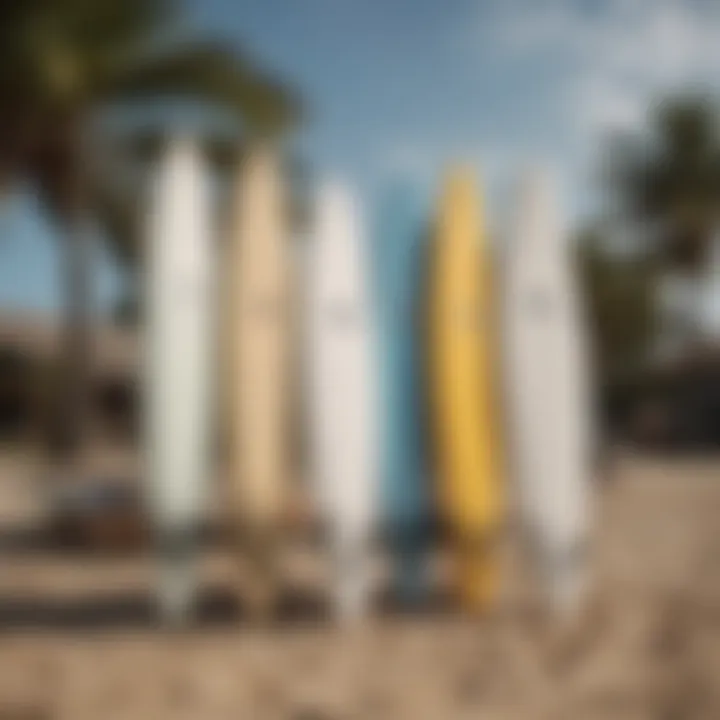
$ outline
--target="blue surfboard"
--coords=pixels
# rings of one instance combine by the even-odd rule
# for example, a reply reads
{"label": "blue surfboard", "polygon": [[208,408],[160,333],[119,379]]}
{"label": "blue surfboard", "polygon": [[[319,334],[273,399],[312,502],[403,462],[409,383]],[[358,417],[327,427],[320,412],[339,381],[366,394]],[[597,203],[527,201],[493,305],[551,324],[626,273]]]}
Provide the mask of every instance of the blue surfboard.
{"label": "blue surfboard", "polygon": [[431,487],[425,453],[425,406],[422,379],[422,292],[428,235],[427,218],[422,197],[408,188],[397,185],[385,195],[379,207],[373,239],[374,279],[379,338],[378,346],[380,374],[381,469],[380,496],[383,528],[394,567],[395,594],[402,603],[415,604],[428,596],[427,565],[431,539],[432,511]]}

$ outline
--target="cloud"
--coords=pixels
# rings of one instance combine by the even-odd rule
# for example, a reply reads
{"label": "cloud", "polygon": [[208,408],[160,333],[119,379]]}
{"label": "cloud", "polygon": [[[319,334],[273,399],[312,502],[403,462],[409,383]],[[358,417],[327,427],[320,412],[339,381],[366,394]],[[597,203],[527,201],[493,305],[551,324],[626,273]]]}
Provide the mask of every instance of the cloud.
{"label": "cloud", "polygon": [[495,38],[498,49],[507,53],[533,55],[550,52],[560,53],[572,59],[611,71],[625,73],[644,79],[678,77],[719,64],[720,56],[717,40],[719,13],[715,6],[693,0],[609,0],[593,12],[575,0],[550,0],[546,4],[526,1],[511,2],[491,18],[492,24],[486,26]]}
{"label": "cloud", "polygon": [[512,0],[504,4],[481,5],[472,43],[507,61],[531,63],[554,63],[558,70],[555,88],[549,88],[549,97],[556,95],[563,104],[562,113],[583,138],[609,128],[632,126],[641,121],[646,107],[656,96],[689,86],[717,87],[720,74],[720,6],[695,0],[609,0],[593,10],[583,3],[571,0],[551,0],[541,3],[530,0]]}
{"label": "cloud", "polygon": [[424,183],[435,180],[449,158],[462,158],[477,168],[491,193],[511,186],[517,173],[529,163],[551,166],[567,196],[567,205],[573,215],[591,212],[597,197],[598,168],[608,132],[640,128],[652,103],[673,92],[691,87],[708,90],[720,89],[720,5],[694,0],[608,0],[591,5],[577,0],[478,0],[474,17],[464,17],[448,40],[472,77],[473,63],[484,71],[478,74],[477,94],[492,104],[485,116],[492,119],[483,126],[464,126],[461,137],[397,137],[382,148],[373,166],[376,176],[412,178]]}
{"label": "cloud", "polygon": [[[474,18],[465,18],[454,37],[454,48],[484,67],[490,67],[508,94],[516,96],[526,93],[541,99],[528,119],[527,133],[505,141],[524,148],[520,164],[537,148],[544,157],[550,157],[565,188],[571,213],[577,216],[592,212],[597,200],[598,167],[602,167],[607,135],[615,131],[630,131],[641,128],[653,103],[677,92],[717,93],[720,88],[720,4],[701,0],[608,0],[592,4],[575,0],[478,0]],[[520,157],[510,152],[505,158]]]}

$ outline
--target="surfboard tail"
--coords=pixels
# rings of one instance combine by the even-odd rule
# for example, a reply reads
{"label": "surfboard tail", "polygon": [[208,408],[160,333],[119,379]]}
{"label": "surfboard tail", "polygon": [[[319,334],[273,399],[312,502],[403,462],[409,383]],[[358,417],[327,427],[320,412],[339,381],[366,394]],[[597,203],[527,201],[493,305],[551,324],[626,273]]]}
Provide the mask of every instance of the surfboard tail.
{"label": "surfboard tail", "polygon": [[158,600],[162,618],[165,623],[175,626],[186,624],[193,611],[195,601],[194,574],[192,564],[188,557],[187,561],[176,560],[162,563],[159,571]]}
{"label": "surfboard tail", "polygon": [[455,562],[454,586],[459,603],[464,610],[473,613],[483,612],[490,609],[498,597],[501,583],[501,565],[497,543],[497,531],[491,531],[479,538],[457,538],[453,554]]}
{"label": "surfboard tail", "polygon": [[403,605],[416,606],[427,600],[430,594],[429,559],[432,534],[429,521],[425,518],[419,518],[414,521],[396,518],[394,524],[394,529],[389,532],[386,539],[393,570],[391,588],[396,599]]}
{"label": "surfboard tail", "polygon": [[158,539],[158,552],[159,558],[157,596],[162,621],[170,625],[181,625],[186,623],[193,611],[196,598],[196,567],[197,531],[188,527],[161,530]]}
{"label": "surfboard tail", "polygon": [[421,548],[415,548],[411,550],[398,551],[395,565],[396,569],[395,592],[399,600],[405,605],[416,605],[426,600],[429,592],[428,564],[425,550]]}
{"label": "surfboard tail", "polygon": [[589,583],[587,555],[588,551],[586,538],[577,538],[550,550],[545,563],[545,577],[548,599],[551,605],[560,614],[565,615],[570,614],[580,606]]}
{"label": "surfboard tail", "polygon": [[463,608],[470,612],[481,612],[487,610],[496,596],[499,583],[499,575],[497,562],[492,560],[483,553],[462,553],[457,562],[457,576],[456,580],[459,599]]}
{"label": "surfboard tail", "polygon": [[334,586],[335,602],[338,618],[343,622],[352,622],[360,620],[367,613],[371,592],[371,556],[365,540],[358,538],[342,540],[338,543],[335,556],[335,581]]}
{"label": "surfboard tail", "polygon": [[237,551],[243,555],[248,567],[247,588],[246,598],[252,618],[259,621],[271,616],[278,607],[281,599],[281,584],[280,559],[281,541],[279,531],[271,524],[256,524],[249,530]]}

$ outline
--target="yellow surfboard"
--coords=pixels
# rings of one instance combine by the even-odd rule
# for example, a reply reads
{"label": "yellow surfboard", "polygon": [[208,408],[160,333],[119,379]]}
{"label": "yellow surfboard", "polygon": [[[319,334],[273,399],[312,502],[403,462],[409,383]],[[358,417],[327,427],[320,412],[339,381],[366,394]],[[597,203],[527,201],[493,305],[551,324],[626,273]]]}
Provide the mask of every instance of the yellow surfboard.
{"label": "yellow surfboard", "polygon": [[441,512],[450,532],[455,574],[455,588],[462,605],[470,610],[482,610],[491,602],[499,583],[497,536],[503,513],[502,485],[499,475],[498,416],[495,400],[494,355],[496,346],[492,316],[493,309],[490,282],[490,263],[483,230],[482,212],[472,171],[455,167],[447,176],[441,195],[434,231],[429,280],[430,394],[435,449],[437,486]]}
{"label": "yellow surfboard", "polygon": [[242,166],[234,193],[228,253],[228,297],[230,321],[227,343],[229,352],[227,396],[226,400],[229,413],[229,466],[232,512],[236,526],[241,527],[252,570],[250,581],[251,600],[257,613],[268,611],[276,599],[278,578],[275,571],[277,545],[287,492],[289,434],[288,427],[289,264],[282,183],[277,158],[267,147],[252,150]]}

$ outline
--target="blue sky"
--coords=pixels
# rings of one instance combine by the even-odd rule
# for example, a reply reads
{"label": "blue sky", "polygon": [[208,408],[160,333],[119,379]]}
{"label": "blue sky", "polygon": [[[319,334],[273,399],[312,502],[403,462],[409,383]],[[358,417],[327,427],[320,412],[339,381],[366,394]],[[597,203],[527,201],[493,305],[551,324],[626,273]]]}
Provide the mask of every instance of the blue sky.
{"label": "blue sky", "polygon": [[720,74],[720,7],[699,0],[205,0],[194,7],[196,22],[237,44],[300,88],[312,112],[300,140],[318,168],[345,175],[370,199],[388,176],[399,175],[433,186],[446,161],[457,157],[476,164],[491,192],[500,192],[526,163],[543,162],[552,166],[564,191],[568,213],[578,216],[593,210],[595,174],[607,133],[639,125],[652,98],[689,83],[714,87]]}
{"label": "blue sky", "polygon": [[237,2],[230,0],[208,0],[197,8],[199,22],[235,42],[240,41],[253,56],[287,77],[305,96],[311,114],[299,140],[318,169],[345,175],[363,194],[372,195],[389,176],[404,175],[419,183],[433,184],[444,161],[458,156],[495,172],[505,166],[508,153],[520,155],[553,146],[560,130],[554,120],[555,108],[543,96],[556,71],[553,61],[529,68],[509,56],[499,64],[495,51],[496,42],[485,21],[493,15],[475,0],[391,0],[276,0]]}
{"label": "blue sky", "polygon": [[[647,106],[662,94],[691,84],[714,90],[720,77],[720,4],[697,0],[283,0],[188,0],[191,23],[237,46],[293,85],[307,101],[308,117],[295,140],[316,171],[343,177],[356,188],[366,207],[372,207],[387,181],[401,178],[431,191],[447,161],[458,158],[476,166],[490,197],[491,222],[500,224],[505,192],[525,164],[543,162],[555,173],[568,215],[576,222],[596,210],[600,198],[596,178],[605,136],[613,130],[641,127]],[[27,198],[0,222],[0,307],[21,306],[52,307],[58,299],[51,239]],[[105,267],[102,294],[112,297],[112,273]]]}

